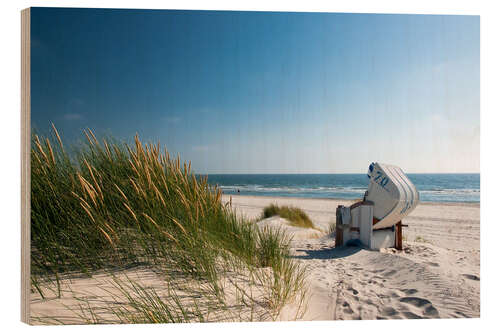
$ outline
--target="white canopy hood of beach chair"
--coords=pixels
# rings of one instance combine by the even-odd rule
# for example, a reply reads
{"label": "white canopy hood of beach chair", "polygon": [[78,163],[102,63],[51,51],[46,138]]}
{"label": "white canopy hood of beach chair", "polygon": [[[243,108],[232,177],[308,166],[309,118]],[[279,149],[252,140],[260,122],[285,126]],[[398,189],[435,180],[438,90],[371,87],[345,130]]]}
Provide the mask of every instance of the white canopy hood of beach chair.
{"label": "white canopy hood of beach chair", "polygon": [[370,181],[365,199],[374,203],[373,216],[380,221],[373,225],[373,229],[379,229],[389,227],[397,223],[410,213],[417,205],[419,201],[419,194],[412,182],[410,181],[399,167],[377,163],[372,163],[369,168],[368,175]]}

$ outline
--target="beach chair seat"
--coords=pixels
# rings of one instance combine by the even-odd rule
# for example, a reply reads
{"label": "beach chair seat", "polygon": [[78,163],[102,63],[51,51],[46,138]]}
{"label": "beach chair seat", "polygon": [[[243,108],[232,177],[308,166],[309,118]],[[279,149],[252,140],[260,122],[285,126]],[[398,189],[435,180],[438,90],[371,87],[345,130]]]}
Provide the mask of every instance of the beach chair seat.
{"label": "beach chair seat", "polygon": [[337,206],[336,246],[341,246],[354,239],[359,239],[362,244],[371,249],[377,249],[394,246],[398,249],[402,249],[402,220],[415,209],[419,201],[419,194],[414,185],[399,167],[378,163],[371,163],[368,171],[369,185],[362,201],[355,203],[349,207]]}

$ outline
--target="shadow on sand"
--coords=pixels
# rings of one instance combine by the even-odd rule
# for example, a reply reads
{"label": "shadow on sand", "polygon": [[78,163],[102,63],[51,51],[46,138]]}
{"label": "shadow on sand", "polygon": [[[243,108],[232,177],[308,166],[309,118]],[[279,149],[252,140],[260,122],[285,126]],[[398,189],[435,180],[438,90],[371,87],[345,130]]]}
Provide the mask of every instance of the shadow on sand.
{"label": "shadow on sand", "polygon": [[299,254],[291,257],[297,259],[336,259],[350,256],[364,249],[363,247],[359,246],[341,246],[343,247],[331,248],[326,248],[314,250],[296,250]]}

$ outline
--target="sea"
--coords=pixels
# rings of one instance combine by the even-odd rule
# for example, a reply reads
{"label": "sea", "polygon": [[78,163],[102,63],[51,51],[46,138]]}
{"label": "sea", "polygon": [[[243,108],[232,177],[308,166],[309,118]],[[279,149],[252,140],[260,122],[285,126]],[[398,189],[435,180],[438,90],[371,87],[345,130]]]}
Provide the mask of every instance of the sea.
{"label": "sea", "polygon": [[[219,186],[224,194],[238,195],[269,196],[313,198],[361,199],[368,187],[369,179],[366,174],[212,174],[207,176],[210,184]],[[419,191],[421,201],[428,202],[471,202],[476,203],[480,202],[480,173],[462,174],[406,174]]]}

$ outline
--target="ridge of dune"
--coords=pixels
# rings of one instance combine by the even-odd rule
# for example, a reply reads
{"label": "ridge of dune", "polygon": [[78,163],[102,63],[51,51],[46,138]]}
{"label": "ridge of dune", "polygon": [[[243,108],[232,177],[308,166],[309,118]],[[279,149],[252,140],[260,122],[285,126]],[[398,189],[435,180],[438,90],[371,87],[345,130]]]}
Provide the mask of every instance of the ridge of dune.
{"label": "ridge of dune", "polygon": [[316,229],[308,228],[297,227],[292,225],[290,221],[286,219],[279,216],[271,216],[271,217],[261,220],[256,223],[259,228],[270,228],[279,229],[283,231],[288,235],[294,240],[298,240],[318,238],[324,235],[324,232]]}

